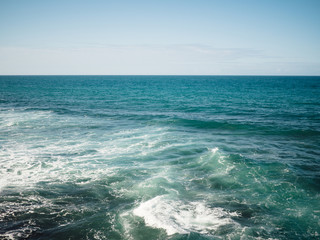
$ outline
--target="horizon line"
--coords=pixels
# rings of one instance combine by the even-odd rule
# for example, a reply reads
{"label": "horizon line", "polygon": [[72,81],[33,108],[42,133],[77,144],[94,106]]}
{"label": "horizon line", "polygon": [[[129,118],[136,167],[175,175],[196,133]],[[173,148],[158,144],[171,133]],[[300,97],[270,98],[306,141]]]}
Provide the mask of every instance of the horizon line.
{"label": "horizon line", "polygon": [[261,76],[288,77],[320,77],[320,75],[304,75],[300,74],[298,75],[294,75],[268,74],[217,74],[0,74],[0,76]]}

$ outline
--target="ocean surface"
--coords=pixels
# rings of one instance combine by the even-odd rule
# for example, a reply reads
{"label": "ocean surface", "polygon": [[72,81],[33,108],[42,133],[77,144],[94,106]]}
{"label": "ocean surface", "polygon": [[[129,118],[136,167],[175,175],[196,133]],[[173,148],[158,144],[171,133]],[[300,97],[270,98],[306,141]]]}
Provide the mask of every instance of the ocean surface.
{"label": "ocean surface", "polygon": [[320,77],[232,76],[0,76],[0,239],[130,239],[134,240],[175,239],[320,239]]}

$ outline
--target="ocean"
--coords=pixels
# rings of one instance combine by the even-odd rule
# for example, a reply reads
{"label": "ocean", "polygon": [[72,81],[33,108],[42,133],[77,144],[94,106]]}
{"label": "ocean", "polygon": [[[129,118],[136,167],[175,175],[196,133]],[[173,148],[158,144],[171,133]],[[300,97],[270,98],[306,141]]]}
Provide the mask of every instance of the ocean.
{"label": "ocean", "polygon": [[286,76],[0,76],[0,239],[131,239],[136,240],[175,239],[320,239],[320,77]]}

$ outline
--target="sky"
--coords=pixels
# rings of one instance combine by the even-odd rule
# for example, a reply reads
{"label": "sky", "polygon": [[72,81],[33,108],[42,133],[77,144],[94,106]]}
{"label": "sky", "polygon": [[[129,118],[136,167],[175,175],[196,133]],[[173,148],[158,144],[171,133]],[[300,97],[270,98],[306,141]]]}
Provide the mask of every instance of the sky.
{"label": "sky", "polygon": [[320,0],[170,0],[114,0],[27,0],[0,0],[0,75],[320,75]]}

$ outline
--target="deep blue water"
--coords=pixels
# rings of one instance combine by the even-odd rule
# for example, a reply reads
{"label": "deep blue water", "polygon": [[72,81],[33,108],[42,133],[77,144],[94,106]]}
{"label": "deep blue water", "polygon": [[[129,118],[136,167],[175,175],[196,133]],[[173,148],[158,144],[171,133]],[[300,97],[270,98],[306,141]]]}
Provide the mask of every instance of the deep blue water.
{"label": "deep blue water", "polygon": [[0,76],[0,239],[320,239],[320,77],[232,76]]}

